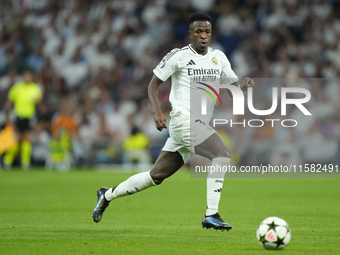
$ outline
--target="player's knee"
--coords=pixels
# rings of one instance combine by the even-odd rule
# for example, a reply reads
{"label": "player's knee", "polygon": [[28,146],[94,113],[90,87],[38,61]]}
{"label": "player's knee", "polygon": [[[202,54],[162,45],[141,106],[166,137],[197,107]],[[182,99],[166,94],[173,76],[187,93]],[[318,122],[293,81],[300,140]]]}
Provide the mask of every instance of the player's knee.
{"label": "player's knee", "polygon": [[151,174],[150,173],[151,177],[156,185],[160,185],[164,180],[165,178],[160,174]]}
{"label": "player's knee", "polygon": [[157,185],[161,184],[164,180],[165,179],[167,178],[166,174],[158,169],[153,168],[150,172],[150,175],[156,185]]}
{"label": "player's knee", "polygon": [[222,151],[221,153],[222,153],[221,157],[224,157],[231,158],[231,153],[228,147],[226,146],[225,146]]}
{"label": "player's knee", "polygon": [[213,155],[211,155],[211,159],[212,158],[220,157],[231,158],[231,153],[228,147],[226,145],[225,147],[217,152],[213,153]]}

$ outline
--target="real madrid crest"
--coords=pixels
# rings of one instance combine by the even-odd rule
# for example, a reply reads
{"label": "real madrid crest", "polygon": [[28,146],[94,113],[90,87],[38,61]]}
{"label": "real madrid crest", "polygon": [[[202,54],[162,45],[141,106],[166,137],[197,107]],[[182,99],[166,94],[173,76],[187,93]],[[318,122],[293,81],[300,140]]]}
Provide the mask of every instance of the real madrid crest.
{"label": "real madrid crest", "polygon": [[218,63],[218,62],[216,58],[214,56],[211,60],[212,63],[215,67]]}

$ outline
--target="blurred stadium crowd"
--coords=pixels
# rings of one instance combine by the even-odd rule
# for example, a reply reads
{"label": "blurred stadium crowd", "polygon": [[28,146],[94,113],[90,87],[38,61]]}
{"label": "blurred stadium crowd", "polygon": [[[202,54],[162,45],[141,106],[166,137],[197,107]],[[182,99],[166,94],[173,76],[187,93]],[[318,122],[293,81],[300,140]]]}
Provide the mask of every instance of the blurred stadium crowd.
{"label": "blurred stadium crowd", "polygon": [[[174,0],[1,0],[0,13],[0,111],[3,110],[9,88],[16,82],[20,81],[22,71],[27,68],[33,70],[37,82],[42,86],[44,93],[43,102],[38,106],[33,133],[33,165],[44,165],[53,151],[53,142],[60,140],[60,129],[67,130],[71,143],[69,150],[74,165],[89,165],[107,163],[123,163],[141,160],[145,163],[154,161],[168,136],[168,132],[158,132],[155,127],[147,96],[147,88],[153,69],[167,52],[176,47],[180,48],[189,43],[187,17],[194,11],[205,11],[213,17],[213,36],[211,46],[223,50],[228,57],[236,74],[241,78],[248,76],[258,80],[254,96],[257,108],[268,109],[271,104],[271,86],[260,79],[271,78],[278,80],[298,78],[298,85],[311,90],[312,98],[307,106],[313,116],[309,118],[302,117],[296,107],[291,109],[285,119],[298,119],[298,128],[284,128],[280,125],[257,128],[227,127],[220,130],[233,152],[234,162],[240,164],[326,162],[338,162],[340,138],[340,106],[338,98],[340,94],[339,81],[335,79],[340,76],[340,0],[192,0],[188,1]],[[164,113],[169,113],[170,107],[168,100],[170,81],[160,86],[159,99]],[[216,115],[231,119],[231,102],[222,107],[217,107]],[[1,116],[0,121],[4,127],[5,118]]]}

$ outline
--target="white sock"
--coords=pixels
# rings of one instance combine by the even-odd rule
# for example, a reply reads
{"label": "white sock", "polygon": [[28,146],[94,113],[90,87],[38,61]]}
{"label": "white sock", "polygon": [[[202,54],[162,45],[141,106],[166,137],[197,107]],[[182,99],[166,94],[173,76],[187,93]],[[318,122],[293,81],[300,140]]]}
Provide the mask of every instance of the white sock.
{"label": "white sock", "polygon": [[[207,207],[206,216],[212,215],[218,212],[218,207],[221,195],[223,184],[225,172],[221,171],[217,171],[213,173],[209,173],[207,179]],[[212,161],[212,166],[215,166],[215,169],[222,169],[223,166],[228,166],[230,161],[230,158],[224,157],[217,157],[219,158],[214,158]]]}
{"label": "white sock", "polygon": [[132,176],[125,181],[119,184],[115,189],[111,188],[107,190],[105,194],[105,198],[109,201],[116,198],[124,196],[133,194],[137,192],[156,185],[152,179],[150,175],[150,171],[139,173],[137,174]]}

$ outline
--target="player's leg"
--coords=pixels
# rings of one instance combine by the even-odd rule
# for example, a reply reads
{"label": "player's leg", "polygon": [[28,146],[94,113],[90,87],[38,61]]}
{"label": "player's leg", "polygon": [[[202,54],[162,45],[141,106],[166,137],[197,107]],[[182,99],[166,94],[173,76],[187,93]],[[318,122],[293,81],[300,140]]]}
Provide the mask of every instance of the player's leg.
{"label": "player's leg", "polygon": [[103,213],[109,204],[110,201],[119,197],[130,195],[143,190],[149,187],[159,185],[165,179],[169,177],[182,167],[184,163],[181,155],[177,152],[162,151],[154,165],[150,171],[139,173],[132,176],[118,185],[110,189],[102,188],[97,191],[98,200],[97,204],[93,210],[93,219],[96,223],[100,221]]}
{"label": "player's leg", "polygon": [[[217,169],[222,169],[222,167],[228,166],[230,161],[230,151],[220,135],[215,132],[203,142],[195,147],[195,153],[202,156],[212,160],[212,165]],[[216,171],[216,172],[208,174],[207,183],[207,209],[206,214],[207,216],[212,215],[218,212],[218,206],[220,198],[223,185],[224,175],[224,171]]]}
{"label": "player's leg", "polygon": [[30,166],[31,158],[32,146],[30,140],[29,131],[25,131],[22,135],[21,150],[21,165],[23,169],[28,169]]}
{"label": "player's leg", "polygon": [[[231,229],[231,225],[224,222],[220,217],[218,213],[218,208],[222,190],[224,178],[224,171],[216,171],[213,173],[209,173],[207,179],[207,210],[202,222],[203,227],[210,228],[220,229],[222,230],[227,229],[227,230]],[[195,153],[202,156],[212,160],[212,166],[214,166],[216,170],[221,169],[228,166],[230,161],[230,151],[220,135],[216,132],[210,136],[203,142],[195,147]]]}
{"label": "player's leg", "polygon": [[161,151],[161,152],[157,160],[151,170],[146,172],[140,173],[132,176],[117,186],[108,190],[105,194],[105,198],[110,201],[111,200],[123,196],[130,195],[137,192],[145,189],[151,186],[159,185],[165,179],[169,177],[182,167],[183,163],[182,156],[177,152]]}
{"label": "player's leg", "polygon": [[195,153],[199,155],[207,158],[211,160],[218,157],[225,157],[230,159],[231,155],[230,156],[230,151],[228,147],[225,143],[222,137],[216,132],[215,132],[200,144],[196,146],[195,147]]}
{"label": "player's leg", "polygon": [[183,159],[180,153],[179,152],[163,151],[160,154],[153,167],[150,171],[150,174],[155,184],[158,185],[162,183],[164,179],[168,178],[169,177],[179,170],[183,165],[184,164]]}
{"label": "player's leg", "polygon": [[3,161],[5,168],[11,168],[12,165],[14,160],[17,155],[19,151],[20,146],[19,143],[15,143],[15,145],[10,149],[6,152],[3,158]]}

